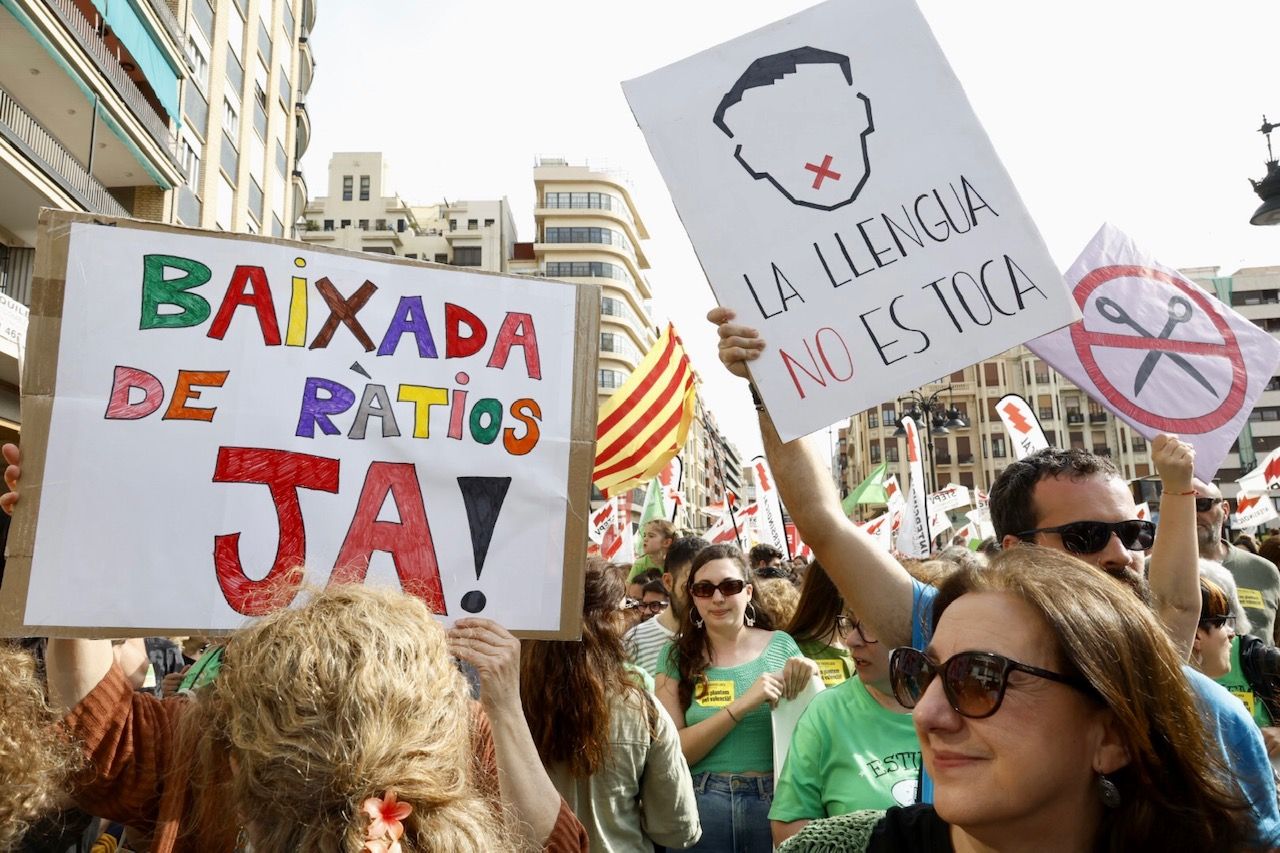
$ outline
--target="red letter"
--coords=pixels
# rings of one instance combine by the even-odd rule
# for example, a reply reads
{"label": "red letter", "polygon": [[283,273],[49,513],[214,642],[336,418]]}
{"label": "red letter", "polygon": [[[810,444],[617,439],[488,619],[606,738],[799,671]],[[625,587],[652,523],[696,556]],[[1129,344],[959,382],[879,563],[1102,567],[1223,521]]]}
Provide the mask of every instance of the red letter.
{"label": "red letter", "polygon": [[[403,590],[423,599],[434,613],[447,614],[433,542],[414,465],[410,463],[375,462],[370,464],[353,519],[330,578],[330,583],[364,582],[373,550],[390,552]],[[389,492],[401,520],[397,523],[376,520]]]}
{"label": "red letter", "polygon": [[297,492],[298,487],[337,493],[339,485],[339,460],[324,457],[279,450],[237,447],[221,447],[218,453],[213,482],[265,484],[269,487],[278,518],[279,535],[276,556],[271,569],[261,581],[254,581],[247,577],[241,564],[238,548],[239,533],[215,536],[215,565],[218,582],[229,605],[239,613],[252,616],[262,615],[291,603],[301,581],[301,573],[292,571],[303,565],[305,558],[305,530]]}
{"label": "red letter", "polygon": [[[155,412],[163,402],[164,392],[162,384],[154,375],[140,369],[121,366],[115,366],[113,385],[105,418],[110,419],[138,419],[143,418]],[[144,398],[136,403],[130,403],[130,391],[135,388],[143,390]]]}
{"label": "red letter", "polygon": [[[480,318],[465,308],[451,303],[445,303],[446,336],[446,358],[468,357],[480,351],[487,339],[487,330]],[[464,338],[461,333],[461,326],[464,322],[471,333]]]}
{"label": "red letter", "polygon": [[173,419],[196,420],[212,422],[217,407],[192,407],[186,405],[187,401],[200,399],[201,393],[192,386],[222,387],[230,371],[197,371],[179,370],[178,376],[168,409],[162,419]]}
{"label": "red letter", "polygon": [[[239,305],[250,305],[256,309],[265,345],[278,346],[281,340],[268,283],[263,268],[253,266],[237,266],[232,275],[224,299],[208,332],[208,337],[218,339],[224,338],[235,310]],[[245,289],[251,286],[251,294]]]}
{"label": "red letter", "polygon": [[501,369],[505,368],[513,344],[519,346],[523,349],[528,377],[534,379],[540,379],[540,360],[535,330],[530,314],[508,312],[498,333],[494,349],[487,366]]}

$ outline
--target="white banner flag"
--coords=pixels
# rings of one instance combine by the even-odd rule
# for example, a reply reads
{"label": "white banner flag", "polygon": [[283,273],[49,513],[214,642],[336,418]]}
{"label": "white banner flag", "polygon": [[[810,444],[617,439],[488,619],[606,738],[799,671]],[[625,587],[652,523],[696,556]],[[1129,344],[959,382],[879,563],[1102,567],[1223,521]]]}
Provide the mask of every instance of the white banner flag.
{"label": "white banner flag", "polygon": [[1038,419],[1027,401],[1017,394],[1007,394],[998,401],[996,408],[1008,435],[1014,451],[1016,459],[1021,459],[1049,446]]}
{"label": "white banner flag", "polygon": [[613,499],[608,499],[602,506],[592,513],[588,528],[588,534],[591,540],[598,544],[602,544],[607,530],[616,522],[616,507]]}
{"label": "white banner flag", "polygon": [[950,483],[941,490],[929,495],[929,504],[931,512],[944,512],[970,505],[970,496],[968,488],[958,484]]}
{"label": "white banner flag", "polygon": [[1149,440],[1163,432],[1176,433],[1196,447],[1195,474],[1205,481],[1212,479],[1280,361],[1280,341],[1168,266],[1163,265],[1116,228],[1105,224],[1065,275],[1084,319],[1026,344],[1031,350]]}
{"label": "white banner flag", "polygon": [[909,494],[908,507],[898,541],[898,549],[909,556],[927,558],[930,553],[930,536],[928,526],[927,488],[925,484],[923,456],[918,427],[913,419],[904,415],[898,422],[906,433],[906,441],[909,483]]}
{"label": "white banner flag", "polygon": [[1280,490],[1280,447],[1269,453],[1257,467],[1243,477],[1236,481],[1242,492],[1259,493],[1270,490]]}
{"label": "white banner flag", "polygon": [[759,539],[762,543],[771,545],[784,554],[789,553],[782,519],[780,499],[770,470],[764,457],[757,457],[751,462],[754,470],[757,490],[757,504],[760,508],[756,525],[759,532]]}
{"label": "white banner flag", "polygon": [[1270,493],[1250,495],[1242,493],[1237,496],[1236,512],[1231,516],[1231,526],[1236,529],[1253,528],[1278,518]]}

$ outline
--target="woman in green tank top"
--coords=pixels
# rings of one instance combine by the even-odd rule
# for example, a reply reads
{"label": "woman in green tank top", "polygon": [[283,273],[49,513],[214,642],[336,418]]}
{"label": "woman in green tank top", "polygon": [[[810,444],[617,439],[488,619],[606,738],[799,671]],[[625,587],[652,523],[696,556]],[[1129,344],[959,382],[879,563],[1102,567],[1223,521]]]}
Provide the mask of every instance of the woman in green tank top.
{"label": "woman in green tank top", "polygon": [[692,607],[683,615],[679,635],[660,652],[656,693],[679,729],[682,750],[692,772],[703,834],[699,843],[690,850],[723,853],[766,853],[772,850],[768,813],[772,799],[773,747],[770,708],[779,699],[796,697],[817,673],[816,665],[802,657],[790,635],[773,629],[772,617],[753,601],[752,577],[741,552],[731,546],[715,545],[702,550],[695,558],[686,585]]}

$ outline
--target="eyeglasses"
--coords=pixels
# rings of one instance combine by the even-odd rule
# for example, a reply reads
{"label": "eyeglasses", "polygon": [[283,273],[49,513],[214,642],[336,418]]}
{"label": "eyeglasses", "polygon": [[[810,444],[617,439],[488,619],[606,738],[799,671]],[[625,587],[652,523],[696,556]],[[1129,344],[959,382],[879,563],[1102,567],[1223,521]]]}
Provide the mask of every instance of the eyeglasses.
{"label": "eyeglasses", "polygon": [[1200,626],[1216,629],[1220,629],[1229,624],[1233,629],[1236,618],[1234,615],[1216,615],[1199,620]]}
{"label": "eyeglasses", "polygon": [[700,581],[691,585],[688,589],[692,595],[699,598],[711,598],[717,589],[727,598],[741,593],[747,584],[742,580],[729,578],[715,584],[708,581]]}
{"label": "eyeglasses", "polygon": [[1055,527],[1026,530],[1015,535],[1020,539],[1031,540],[1037,533],[1059,533],[1065,550],[1078,555],[1094,554],[1106,548],[1113,533],[1126,549],[1133,551],[1146,550],[1152,546],[1156,527],[1152,521],[1135,519],[1117,522],[1081,521]]}
{"label": "eyeglasses", "polygon": [[658,615],[669,606],[669,601],[661,600],[650,602],[643,602],[636,604],[640,609],[647,612],[652,615]]}
{"label": "eyeglasses", "polygon": [[852,619],[844,615],[836,616],[836,625],[839,632],[843,634],[847,634],[856,631],[863,645],[867,645],[878,643],[878,640],[869,640],[861,627],[861,621]]}
{"label": "eyeglasses", "polygon": [[1010,673],[1017,671],[1064,684],[1088,692],[1091,688],[1083,679],[1071,677],[1017,662],[995,653],[976,651],[960,652],[941,664],[935,664],[921,651],[908,647],[894,649],[890,661],[890,679],[895,698],[905,708],[914,708],[930,685],[935,675],[941,674],[944,692],[952,709],[962,716],[973,719],[984,719],[996,713],[1004,699]]}
{"label": "eyeglasses", "polygon": [[1195,502],[1195,507],[1197,512],[1202,513],[1209,511],[1222,500],[1218,498],[1196,497]]}

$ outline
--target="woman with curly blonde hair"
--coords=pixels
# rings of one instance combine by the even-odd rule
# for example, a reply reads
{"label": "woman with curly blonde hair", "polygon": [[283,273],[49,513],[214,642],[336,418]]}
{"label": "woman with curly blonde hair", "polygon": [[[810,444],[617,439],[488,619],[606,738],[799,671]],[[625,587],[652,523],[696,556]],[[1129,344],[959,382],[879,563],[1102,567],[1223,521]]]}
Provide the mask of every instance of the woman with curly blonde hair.
{"label": "woman with curly blonde hair", "polygon": [[69,774],[78,765],[79,751],[58,726],[57,718],[46,702],[42,685],[37,677],[35,660],[28,652],[0,641],[0,781],[0,851],[13,850],[33,823],[64,805],[66,783]]}
{"label": "woman with curly blonde hair", "polygon": [[[460,620],[448,637],[420,600],[397,591],[342,584],[324,590],[296,609],[279,609],[229,638],[218,678],[192,698],[162,700],[132,691],[101,641],[51,640],[47,658],[52,698],[70,710],[66,720],[84,744],[91,768],[74,792],[78,804],[89,812],[154,832],[153,852],[314,851],[321,853],[414,853],[426,851],[586,850],[586,835],[543,771],[524,722],[518,688],[519,643],[496,624],[481,619]],[[476,707],[449,652],[473,663],[481,677],[483,709]]]}

